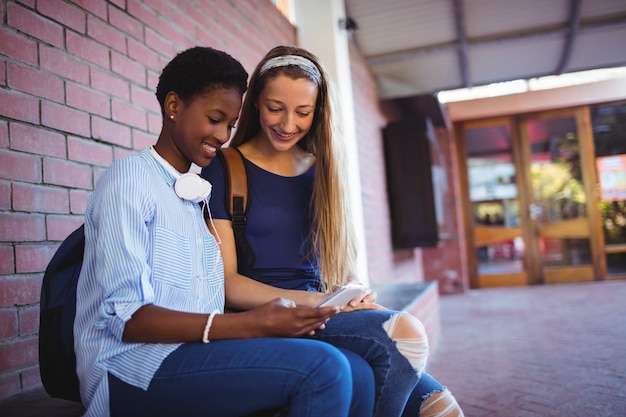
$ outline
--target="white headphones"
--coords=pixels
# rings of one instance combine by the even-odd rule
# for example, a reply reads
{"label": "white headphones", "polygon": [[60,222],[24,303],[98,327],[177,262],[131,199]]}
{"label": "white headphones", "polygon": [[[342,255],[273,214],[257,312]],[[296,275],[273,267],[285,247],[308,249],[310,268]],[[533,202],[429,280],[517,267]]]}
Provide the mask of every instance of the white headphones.
{"label": "white headphones", "polygon": [[197,174],[191,173],[180,174],[173,166],[157,153],[154,147],[150,147],[150,151],[160,164],[177,179],[174,185],[175,191],[178,197],[182,199],[196,203],[203,201],[209,196],[212,188],[211,184]]}

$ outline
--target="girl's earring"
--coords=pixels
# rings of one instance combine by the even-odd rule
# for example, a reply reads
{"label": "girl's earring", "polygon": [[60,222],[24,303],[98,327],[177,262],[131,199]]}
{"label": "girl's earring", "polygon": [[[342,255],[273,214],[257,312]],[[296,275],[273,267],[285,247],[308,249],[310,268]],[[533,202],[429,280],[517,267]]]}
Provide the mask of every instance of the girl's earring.
{"label": "girl's earring", "polygon": [[174,115],[170,115],[170,119],[173,120],[175,120],[175,116]]}

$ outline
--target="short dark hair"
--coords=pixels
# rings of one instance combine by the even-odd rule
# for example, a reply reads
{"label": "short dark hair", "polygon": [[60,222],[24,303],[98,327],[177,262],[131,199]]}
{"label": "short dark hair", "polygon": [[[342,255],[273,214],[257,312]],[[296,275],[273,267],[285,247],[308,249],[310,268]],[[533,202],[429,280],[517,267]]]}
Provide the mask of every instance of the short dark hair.
{"label": "short dark hair", "polygon": [[246,92],[248,74],[239,61],[225,52],[209,47],[196,46],[179,53],[163,68],[156,91],[156,96],[161,108],[162,115],[165,115],[164,104],[168,92],[174,92],[184,101],[188,101],[197,95],[206,93],[217,88],[236,88],[242,95]]}

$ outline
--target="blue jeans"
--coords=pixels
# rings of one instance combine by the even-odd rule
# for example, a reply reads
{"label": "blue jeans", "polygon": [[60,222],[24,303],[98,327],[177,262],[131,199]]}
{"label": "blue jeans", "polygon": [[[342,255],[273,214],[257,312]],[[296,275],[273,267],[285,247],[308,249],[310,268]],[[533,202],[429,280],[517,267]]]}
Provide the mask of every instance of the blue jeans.
{"label": "blue jeans", "polygon": [[[187,417],[199,416],[234,417],[242,416],[262,410],[280,409],[289,406],[289,416],[345,416],[360,417],[371,416],[373,404],[374,383],[371,367],[361,358],[350,352],[343,352],[327,344],[305,339],[262,338],[254,339],[214,341],[208,344],[196,343],[184,344],[166,358],[155,375],[147,391],[130,385],[109,374],[111,417],[166,416],[179,415]],[[352,385],[353,378],[360,383]]]}
{"label": "blue jeans", "polygon": [[315,339],[325,341],[337,347],[355,352],[369,363],[373,370],[376,383],[376,396],[373,417],[400,417],[405,410],[413,412],[415,417],[419,416],[419,408],[422,402],[432,394],[445,388],[428,374],[422,374],[422,378],[418,378],[417,374],[408,361],[397,349],[395,343],[388,335],[382,325],[392,316],[400,312],[389,310],[359,310],[354,312],[342,313],[332,317],[328,322],[324,330],[316,332]]}
{"label": "blue jeans", "polygon": [[405,408],[402,414],[402,417],[420,417],[420,408],[423,402],[435,393],[443,391],[448,388],[440,383],[427,373],[423,373],[418,383],[412,392]]}

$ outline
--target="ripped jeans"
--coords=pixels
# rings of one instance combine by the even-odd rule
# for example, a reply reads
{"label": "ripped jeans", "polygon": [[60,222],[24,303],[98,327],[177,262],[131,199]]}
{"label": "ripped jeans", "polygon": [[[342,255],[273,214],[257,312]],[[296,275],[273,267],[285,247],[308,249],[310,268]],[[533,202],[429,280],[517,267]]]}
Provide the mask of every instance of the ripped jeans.
{"label": "ripped jeans", "polygon": [[405,409],[414,416],[418,417],[421,403],[434,393],[446,390],[446,388],[429,375],[422,373],[425,365],[425,358],[416,358],[415,352],[407,351],[400,346],[389,336],[391,332],[390,325],[400,312],[389,310],[360,310],[351,312],[338,314],[330,319],[323,330],[317,331],[313,338],[327,342],[337,347],[355,352],[366,360],[373,368],[376,387],[376,394],[373,417],[401,417]]}

